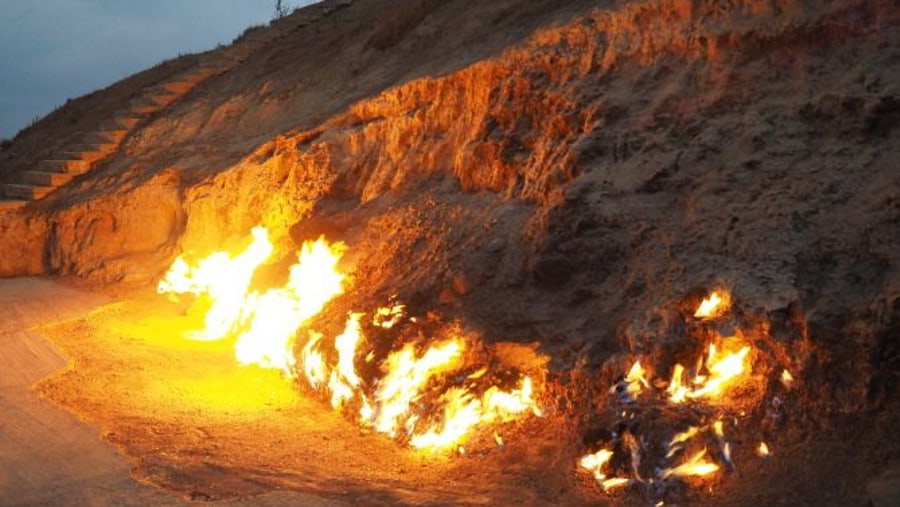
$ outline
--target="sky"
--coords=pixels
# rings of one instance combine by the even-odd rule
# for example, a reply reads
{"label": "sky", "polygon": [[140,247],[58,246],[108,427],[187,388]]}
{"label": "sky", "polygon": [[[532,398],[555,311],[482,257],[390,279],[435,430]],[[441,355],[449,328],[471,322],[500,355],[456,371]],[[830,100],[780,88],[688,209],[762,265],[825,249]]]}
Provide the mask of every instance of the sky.
{"label": "sky", "polygon": [[[0,0],[0,138],[11,138],[38,117],[42,117],[67,100],[107,86],[123,78],[177,55],[208,50],[220,43],[228,44],[248,27],[268,23],[275,12],[275,0]],[[282,4],[290,9],[315,2],[300,0],[284,0]]]}

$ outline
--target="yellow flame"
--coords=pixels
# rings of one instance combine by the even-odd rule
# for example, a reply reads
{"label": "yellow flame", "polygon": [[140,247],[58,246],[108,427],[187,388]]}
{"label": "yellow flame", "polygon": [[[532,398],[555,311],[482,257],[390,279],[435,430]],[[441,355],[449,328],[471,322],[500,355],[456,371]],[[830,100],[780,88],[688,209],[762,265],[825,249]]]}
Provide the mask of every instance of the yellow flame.
{"label": "yellow flame", "polygon": [[784,369],[780,377],[780,380],[783,386],[787,389],[791,389],[795,380],[792,374],[786,369]]}
{"label": "yellow flame", "polygon": [[395,437],[402,419],[408,415],[411,403],[418,397],[429,380],[441,372],[451,369],[458,360],[463,350],[463,342],[457,339],[431,347],[420,357],[416,357],[413,344],[407,344],[403,349],[388,356],[386,363],[387,374],[381,379],[374,395],[376,404],[372,418],[363,421],[373,424],[376,430]]}
{"label": "yellow flame", "polygon": [[397,303],[391,306],[381,307],[374,312],[372,321],[373,325],[386,329],[390,329],[398,323],[404,317],[405,305]]}
{"label": "yellow flame", "polygon": [[691,457],[683,463],[672,468],[665,469],[662,473],[662,479],[672,477],[705,476],[716,472],[719,468],[717,464],[704,460],[707,450],[703,449]]}
{"label": "yellow flame", "polygon": [[263,367],[278,368],[290,373],[296,362],[293,353],[294,337],[297,330],[303,323],[320,312],[324,305],[343,292],[344,275],[336,268],[344,249],[343,244],[330,245],[324,238],[303,243],[296,263],[290,268],[288,281],[285,286],[260,292],[249,292],[251,280],[256,269],[271,256],[273,249],[266,228],[254,227],[251,231],[251,241],[244,251],[236,255],[230,255],[226,252],[216,252],[200,260],[193,267],[182,257],[178,258],[158,285],[157,292],[173,294],[188,293],[207,298],[210,303],[203,329],[191,334],[196,339],[217,340],[236,332],[235,357],[242,364],[255,364]]}
{"label": "yellow flame", "polygon": [[613,456],[615,454],[611,451],[606,449],[600,449],[597,452],[583,456],[579,461],[579,466],[583,469],[592,473],[595,478],[599,481],[602,481],[606,479],[606,473],[603,471],[606,465]]}
{"label": "yellow flame", "polygon": [[709,374],[705,375],[696,374],[692,380],[693,388],[686,386],[683,379],[684,367],[677,363],[673,368],[673,374],[667,389],[670,399],[673,403],[682,403],[685,399],[714,398],[721,396],[727,383],[743,374],[747,368],[746,359],[751,349],[746,345],[736,352],[728,353],[719,353],[715,345],[709,344],[707,357],[700,363],[708,370]]}
{"label": "yellow flame", "polygon": [[541,416],[542,412],[533,396],[533,390],[531,378],[527,376],[523,378],[521,387],[510,391],[504,391],[495,386],[488,389],[483,396],[483,402],[486,419],[491,420],[498,418],[505,423],[512,420],[523,412],[530,411],[537,416]]}
{"label": "yellow flame", "polygon": [[352,398],[356,388],[360,385],[361,380],[356,371],[354,362],[358,346],[363,338],[360,320],[364,314],[360,313],[351,313],[348,317],[343,333],[335,338],[335,347],[338,352],[338,364],[331,374],[331,378],[329,382],[329,387],[332,392],[331,405],[337,409],[347,400]]}
{"label": "yellow flame", "polygon": [[707,298],[703,299],[694,314],[694,317],[700,319],[711,319],[722,315],[730,309],[731,301],[730,293],[721,290],[712,292]]}
{"label": "yellow flame", "polygon": [[440,427],[432,427],[422,434],[414,435],[410,440],[410,445],[417,448],[444,449],[457,445],[468,432],[482,420],[482,406],[478,399],[464,389],[456,387],[452,387],[445,392],[441,399],[444,401],[443,422]]}
{"label": "yellow flame", "polygon": [[631,483],[631,480],[626,478],[609,478],[601,481],[601,485],[605,492],[610,490],[625,486]]}
{"label": "yellow flame", "polygon": [[761,457],[767,457],[770,455],[770,451],[768,445],[764,442],[760,442],[756,450],[757,455]]}
{"label": "yellow flame", "polygon": [[[323,238],[303,243],[284,285],[263,291],[251,291],[250,286],[256,269],[271,256],[273,248],[265,228],[255,227],[248,245],[241,253],[216,252],[192,264],[179,256],[159,284],[158,291],[169,295],[191,293],[209,303],[204,328],[196,333],[197,337],[212,340],[230,336],[235,337],[235,355],[239,363],[280,369],[290,375],[299,372],[312,388],[327,391],[333,408],[342,408],[349,400],[358,399],[360,421],[378,431],[396,437],[402,428],[413,447],[435,449],[454,447],[462,453],[461,442],[476,425],[495,421],[507,422],[526,413],[542,415],[534,397],[531,377],[523,377],[520,386],[507,391],[493,385],[480,395],[474,394],[477,384],[489,371],[487,365],[468,375],[468,387],[445,387],[433,380],[459,368],[466,343],[457,338],[428,347],[420,356],[412,343],[389,355],[381,367],[383,377],[376,381],[374,393],[367,392],[355,367],[361,345],[365,340],[361,323],[363,313],[350,313],[342,333],[331,340],[312,330],[304,330],[308,337],[297,357],[294,353],[296,337],[300,328],[321,311],[330,300],[343,293],[345,276],[337,267],[345,248],[343,244],[330,244]],[[405,304],[392,303],[372,312],[372,325],[389,330],[405,318]],[[438,418],[419,413],[421,408],[437,401],[439,408]],[[374,350],[363,356],[368,363],[375,360]],[[330,362],[332,346],[337,362]],[[425,429],[423,421],[436,421]],[[429,403],[418,403],[428,395]]]}
{"label": "yellow flame", "polygon": [[216,252],[198,261],[195,266],[190,265],[183,257],[178,257],[158,285],[157,291],[162,294],[179,294],[190,293],[196,296],[207,296],[211,304],[205,316],[205,326],[203,330],[192,334],[191,338],[214,341],[224,338],[235,326],[241,316],[247,292],[256,268],[271,255],[273,248],[266,229],[262,227],[254,227],[251,231],[252,242],[242,253],[233,256],[225,252]]}
{"label": "yellow flame", "polygon": [[322,335],[314,332],[310,332],[310,336],[308,341],[301,352],[301,356],[304,374],[310,385],[315,389],[324,384],[328,376],[328,369],[323,356],[318,347]]}
{"label": "yellow flame", "polygon": [[646,372],[639,360],[634,363],[625,378],[626,388],[628,395],[632,398],[637,398],[643,389],[649,387],[649,383],[645,376]]}

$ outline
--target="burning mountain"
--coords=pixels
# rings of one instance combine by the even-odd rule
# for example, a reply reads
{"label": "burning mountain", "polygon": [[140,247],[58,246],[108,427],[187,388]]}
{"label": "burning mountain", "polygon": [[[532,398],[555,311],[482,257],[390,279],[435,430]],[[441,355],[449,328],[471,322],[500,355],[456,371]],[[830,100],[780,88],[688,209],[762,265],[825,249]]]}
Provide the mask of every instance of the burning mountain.
{"label": "burning mountain", "polygon": [[[73,367],[40,383],[39,392],[95,425],[135,461],[134,475],[196,499],[220,499],[285,489],[382,503],[577,505],[585,503],[759,505],[771,503],[881,505],[897,460],[898,286],[898,159],[900,14],[888,1],[795,2],[654,0],[625,2],[359,0],[323,2],[245,34],[226,48],[176,59],[74,101],[19,134],[1,156],[3,178],[20,186],[35,166],[74,169],[60,186],[41,186],[46,196],[0,215],[5,247],[0,273],[66,275],[118,299],[81,320],[45,329],[73,358]],[[112,152],[89,163],[53,158],[96,128]],[[158,98],[155,107],[133,100],[144,91]]]}

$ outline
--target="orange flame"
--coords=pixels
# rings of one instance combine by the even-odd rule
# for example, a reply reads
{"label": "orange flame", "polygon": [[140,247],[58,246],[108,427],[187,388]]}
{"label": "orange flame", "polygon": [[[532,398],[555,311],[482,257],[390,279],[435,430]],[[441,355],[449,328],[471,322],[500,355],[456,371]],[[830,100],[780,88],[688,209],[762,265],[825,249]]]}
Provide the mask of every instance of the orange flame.
{"label": "orange flame", "polygon": [[703,449],[689,458],[683,463],[674,467],[663,470],[661,478],[665,479],[672,477],[705,476],[716,472],[719,468],[717,464],[704,460],[707,450]]}
{"label": "orange flame", "polygon": [[671,380],[667,389],[670,399],[674,403],[683,403],[686,399],[711,398],[717,398],[723,394],[725,385],[732,380],[742,375],[747,368],[746,359],[751,349],[746,345],[736,352],[728,353],[719,353],[715,344],[709,344],[707,357],[700,362],[710,374],[706,375],[696,374],[691,383],[694,387],[686,386],[683,378],[684,368],[680,363],[674,366]]}
{"label": "orange flame", "polygon": [[[250,291],[250,284],[256,269],[272,255],[273,247],[265,228],[257,227],[252,230],[249,245],[240,253],[216,252],[192,264],[179,256],[158,285],[158,292],[171,295],[189,293],[210,301],[203,328],[191,337],[216,341],[229,335],[235,337],[235,355],[239,363],[280,369],[289,375],[300,373],[313,389],[321,389],[329,393],[332,406],[338,410],[354,399],[358,400],[360,421],[378,431],[398,438],[401,429],[413,447],[427,449],[463,448],[459,445],[475,426],[485,423],[510,421],[528,413],[542,415],[534,398],[531,378],[523,376],[520,387],[506,391],[492,385],[480,395],[472,390],[476,386],[440,388],[436,379],[459,368],[466,343],[458,337],[429,347],[419,356],[413,344],[408,344],[388,356],[382,367],[383,376],[375,382],[374,394],[366,393],[355,365],[365,338],[361,324],[364,313],[349,313],[343,333],[326,342],[323,335],[311,330],[304,331],[308,337],[299,352],[299,365],[293,351],[298,330],[344,290],[345,275],[339,271],[338,265],[345,248],[343,244],[329,244],[324,238],[304,243],[284,285],[263,291]],[[404,304],[393,303],[372,312],[372,325],[389,331],[406,317]],[[425,396],[433,396],[440,410],[437,418],[418,413],[423,404],[417,403]],[[476,382],[489,372],[484,366],[467,377]],[[365,357],[367,363],[375,359],[371,350]],[[335,363],[330,362],[332,346],[337,358]],[[438,420],[426,428],[424,421]]]}
{"label": "orange flame", "polygon": [[703,299],[694,314],[694,317],[700,319],[710,319],[721,316],[729,310],[731,305],[731,295],[728,291],[719,290],[711,293],[707,298]]}

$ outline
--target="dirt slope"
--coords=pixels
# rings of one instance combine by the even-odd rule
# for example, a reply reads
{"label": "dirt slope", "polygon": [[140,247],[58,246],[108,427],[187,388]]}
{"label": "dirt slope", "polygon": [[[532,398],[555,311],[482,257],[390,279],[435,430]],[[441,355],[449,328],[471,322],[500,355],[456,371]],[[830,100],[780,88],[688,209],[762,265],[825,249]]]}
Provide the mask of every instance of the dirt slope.
{"label": "dirt slope", "polygon": [[[874,439],[896,440],[900,318],[900,12],[887,0],[558,2],[546,0],[358,1],[317,4],[275,24],[278,35],[133,133],[116,158],[18,214],[0,216],[0,229],[10,254],[0,258],[0,274],[71,273],[91,281],[148,287],[179,251],[207,252],[234,244],[256,223],[271,228],[286,258],[301,240],[323,233],[349,243],[355,284],[334,311],[399,293],[412,307],[458,317],[491,340],[538,341],[562,376],[577,366],[593,373],[651,346],[651,338],[673,325],[675,304],[697,287],[728,285],[747,309],[785,324],[803,316],[810,352],[793,360],[809,395],[801,419],[841,440],[854,421],[871,431],[860,458],[844,447],[840,463],[865,478],[899,459],[896,445],[879,452]],[[825,488],[833,468],[810,470],[798,502],[850,504],[867,500],[864,483]],[[59,127],[48,120],[27,133],[53,138]],[[735,504],[773,500],[744,490]],[[807,441],[794,458],[816,449]]]}

